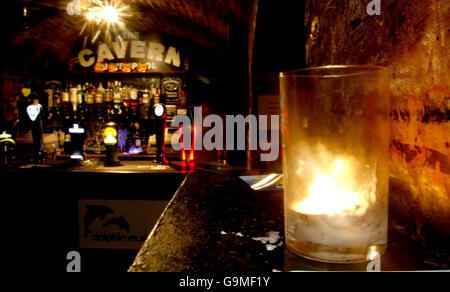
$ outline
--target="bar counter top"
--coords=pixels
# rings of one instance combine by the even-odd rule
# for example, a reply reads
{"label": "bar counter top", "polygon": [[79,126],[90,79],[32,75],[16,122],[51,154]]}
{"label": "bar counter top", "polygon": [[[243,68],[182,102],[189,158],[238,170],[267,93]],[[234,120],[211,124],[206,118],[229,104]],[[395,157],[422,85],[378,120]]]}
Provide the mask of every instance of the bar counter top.
{"label": "bar counter top", "polygon": [[72,162],[68,160],[58,160],[47,163],[38,164],[24,163],[6,167],[4,165],[0,170],[3,171],[10,172],[27,171],[66,172],[75,173],[73,172],[92,173],[175,173],[186,172],[186,169],[181,169],[180,165],[176,163],[172,163],[169,165],[158,164],[148,160],[137,160],[121,161],[121,166],[109,167],[105,167],[99,158],[91,158],[79,163]]}
{"label": "bar counter top", "polygon": [[[298,271],[367,271],[367,263],[357,264],[332,264],[316,262],[296,256],[285,246],[283,224],[283,191],[254,191],[233,172],[209,172],[195,172],[188,174],[152,231],[129,269],[130,272],[196,272],[205,273]],[[389,214],[389,244],[387,252],[381,257],[381,271],[392,271],[448,270],[450,266],[450,257],[447,249],[442,249],[450,243],[440,241],[439,247],[417,241],[407,233],[405,228],[397,224],[394,215]]]}

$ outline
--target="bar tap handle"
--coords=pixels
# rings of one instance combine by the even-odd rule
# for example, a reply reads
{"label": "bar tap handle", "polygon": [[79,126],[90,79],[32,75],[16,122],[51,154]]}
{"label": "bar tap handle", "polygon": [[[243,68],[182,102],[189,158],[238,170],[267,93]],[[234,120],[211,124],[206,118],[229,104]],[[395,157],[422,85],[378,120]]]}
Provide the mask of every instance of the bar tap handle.
{"label": "bar tap handle", "polygon": [[80,162],[84,160],[84,150],[83,152],[85,137],[85,130],[80,124],[76,123],[74,123],[72,127],[69,130],[69,131],[71,138],[71,151],[72,153],[70,158],[74,163]]}
{"label": "bar tap handle", "polygon": [[16,144],[13,138],[13,136],[5,131],[3,131],[0,135],[0,155],[1,159],[0,161],[0,165],[8,165],[10,162],[12,155],[13,150],[14,152],[15,144]]}
{"label": "bar tap handle", "polygon": [[156,144],[157,148],[156,153],[156,163],[166,164],[167,162],[165,155],[165,141],[166,119],[167,113],[165,105],[161,103],[155,103],[152,109],[152,113],[155,118],[154,123],[155,121],[155,126]]}
{"label": "bar tap handle", "polygon": [[44,154],[43,131],[43,127],[42,116],[43,112],[42,107],[37,99],[35,99],[32,104],[27,107],[27,114],[30,120],[31,129],[32,133],[33,145],[33,160],[32,158],[33,163],[42,163]]}

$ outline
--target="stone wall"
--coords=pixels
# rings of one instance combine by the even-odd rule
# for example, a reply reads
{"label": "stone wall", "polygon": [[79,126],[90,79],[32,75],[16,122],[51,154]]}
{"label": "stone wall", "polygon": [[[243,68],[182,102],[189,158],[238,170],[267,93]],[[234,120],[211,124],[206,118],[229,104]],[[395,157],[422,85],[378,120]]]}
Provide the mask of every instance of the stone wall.
{"label": "stone wall", "polygon": [[307,66],[334,64],[372,64],[389,66],[391,70],[391,141],[390,145],[391,159],[390,167],[391,175],[391,213],[412,227],[418,237],[426,237],[426,230],[434,230],[433,234],[447,238],[450,234],[450,124],[449,120],[450,94],[450,0],[381,0],[381,15],[369,16],[365,9],[372,0],[306,0],[305,26],[307,39]]}

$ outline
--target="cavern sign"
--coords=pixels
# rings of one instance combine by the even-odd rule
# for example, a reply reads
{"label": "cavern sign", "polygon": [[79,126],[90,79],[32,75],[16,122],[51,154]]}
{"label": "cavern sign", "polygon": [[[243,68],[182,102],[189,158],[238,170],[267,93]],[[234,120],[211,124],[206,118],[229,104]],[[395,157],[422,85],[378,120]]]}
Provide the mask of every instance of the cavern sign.
{"label": "cavern sign", "polygon": [[112,72],[120,72],[124,73],[135,72],[141,73],[152,72],[166,72],[171,71],[184,70],[184,57],[179,46],[166,43],[160,38],[151,37],[149,38],[124,39],[108,43],[99,42],[95,47],[82,48],[75,52],[76,56],[72,60],[72,70],[77,71]]}

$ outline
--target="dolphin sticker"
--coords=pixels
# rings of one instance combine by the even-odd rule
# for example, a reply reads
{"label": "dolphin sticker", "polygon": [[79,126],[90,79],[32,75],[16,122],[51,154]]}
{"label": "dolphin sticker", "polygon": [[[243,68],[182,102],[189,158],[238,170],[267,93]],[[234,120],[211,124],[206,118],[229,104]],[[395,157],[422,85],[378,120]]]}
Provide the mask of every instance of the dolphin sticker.
{"label": "dolphin sticker", "polygon": [[112,218],[102,225],[105,227],[109,227],[111,225],[116,225],[121,229],[127,232],[128,234],[130,231],[130,227],[128,223],[123,216],[118,216],[120,217],[116,217]]}
{"label": "dolphin sticker", "polygon": [[103,221],[105,219],[106,215],[114,213],[114,212],[111,208],[107,206],[103,206],[89,205],[90,206],[86,206],[87,211],[84,218],[84,228],[85,226],[84,238],[87,238],[88,234],[93,232],[89,229],[90,224],[96,219],[99,218]]}

